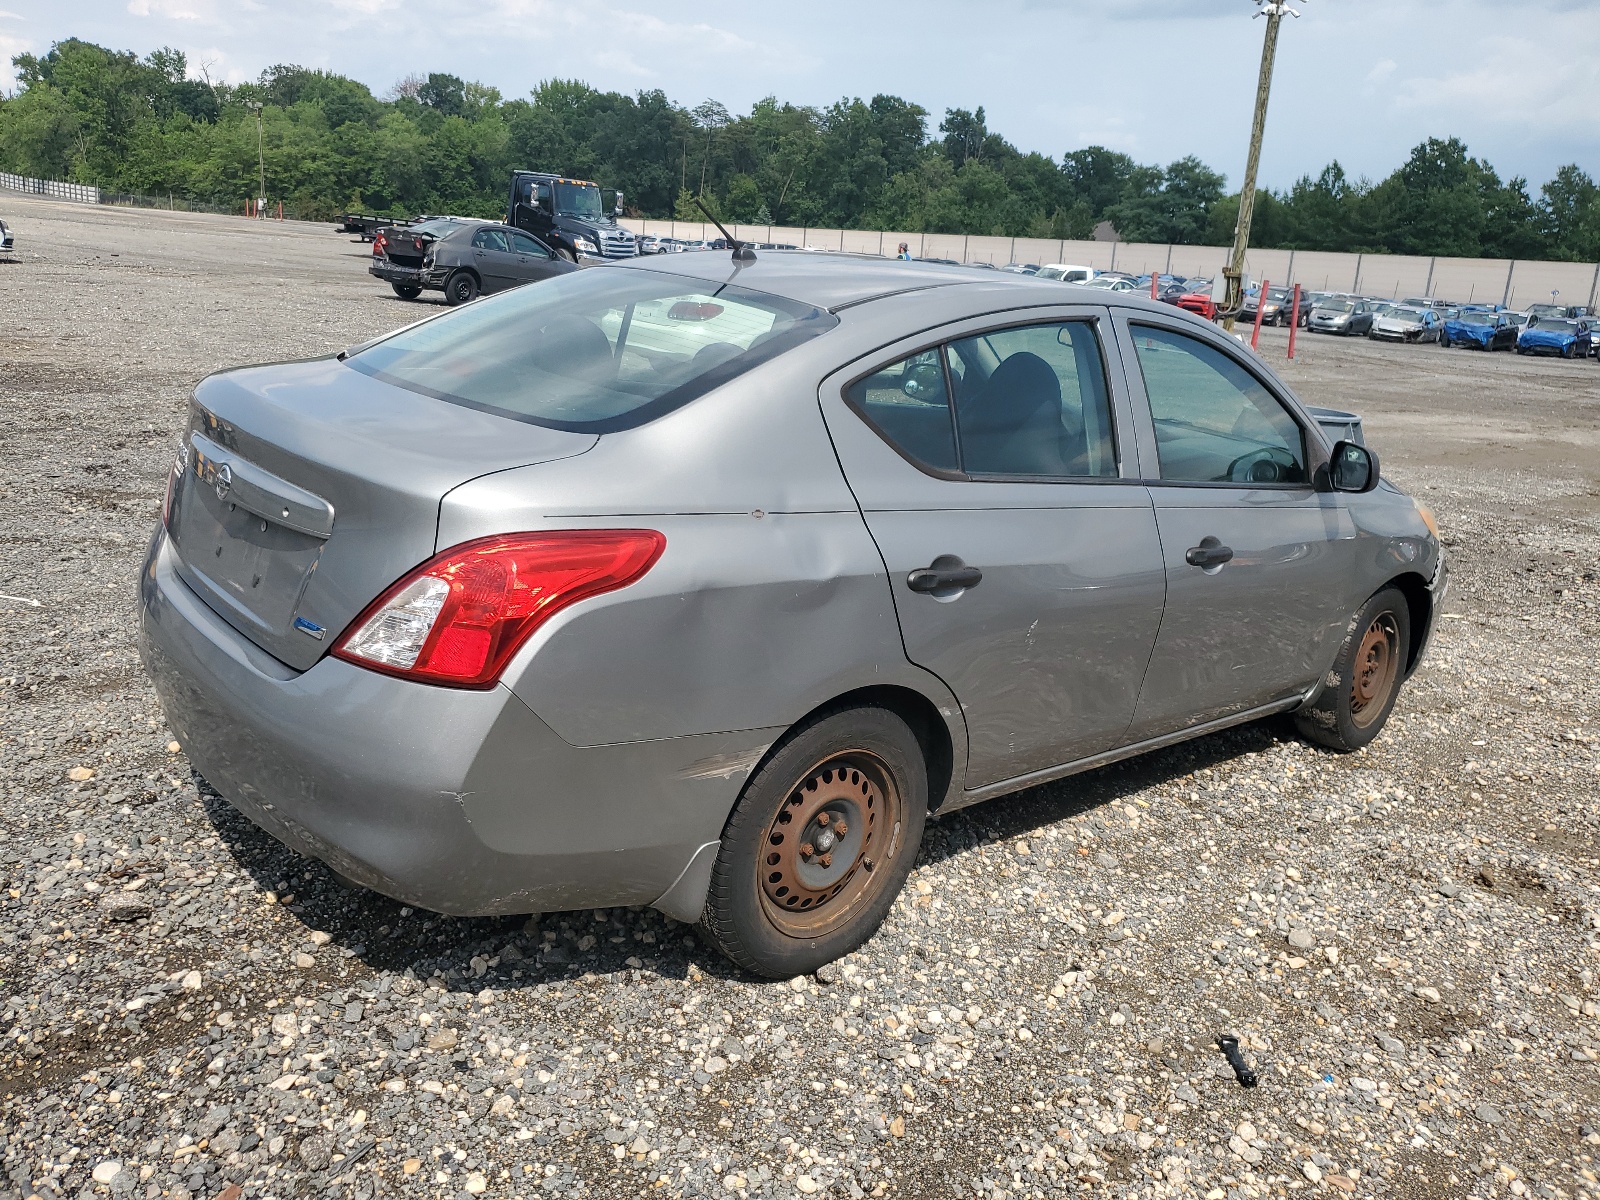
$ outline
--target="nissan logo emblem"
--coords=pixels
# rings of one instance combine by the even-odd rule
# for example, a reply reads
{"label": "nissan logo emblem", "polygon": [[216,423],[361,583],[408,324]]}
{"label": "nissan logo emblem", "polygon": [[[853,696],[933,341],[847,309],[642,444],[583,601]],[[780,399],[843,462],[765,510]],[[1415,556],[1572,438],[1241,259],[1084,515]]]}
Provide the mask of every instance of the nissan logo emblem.
{"label": "nissan logo emblem", "polygon": [[225,499],[231,487],[232,479],[231,469],[228,465],[224,464],[218,467],[215,472],[215,491],[218,499]]}

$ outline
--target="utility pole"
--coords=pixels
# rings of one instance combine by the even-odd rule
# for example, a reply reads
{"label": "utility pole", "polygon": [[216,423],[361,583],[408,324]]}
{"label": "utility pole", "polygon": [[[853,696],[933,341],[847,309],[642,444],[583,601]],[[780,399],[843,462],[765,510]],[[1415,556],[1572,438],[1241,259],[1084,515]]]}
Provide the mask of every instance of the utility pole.
{"label": "utility pole", "polygon": [[260,101],[248,102],[248,107],[254,110],[258,123],[258,151],[259,187],[258,196],[261,200],[265,201],[264,164],[263,122],[262,114],[263,105]]}
{"label": "utility pole", "polygon": [[1224,271],[1226,288],[1222,308],[1225,315],[1224,328],[1231,332],[1243,301],[1242,279],[1256,193],[1256,184],[1280,24],[1284,13],[1298,17],[1299,13],[1288,7],[1286,0],[1254,0],[1260,6],[1257,16],[1265,16],[1267,20],[1246,169],[1242,187],[1234,242],[1229,265]]}

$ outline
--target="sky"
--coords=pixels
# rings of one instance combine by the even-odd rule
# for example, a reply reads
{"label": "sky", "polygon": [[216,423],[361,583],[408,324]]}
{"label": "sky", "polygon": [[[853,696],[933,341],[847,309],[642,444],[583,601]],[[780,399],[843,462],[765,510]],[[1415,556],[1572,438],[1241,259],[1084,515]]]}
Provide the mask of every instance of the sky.
{"label": "sky", "polygon": [[[0,0],[0,88],[16,87],[9,58],[72,36],[141,54],[167,44],[186,52],[193,73],[236,84],[279,62],[328,69],[361,80],[381,95],[405,74],[440,71],[495,86],[507,97],[525,96],[543,78],[577,78],[605,90],[658,89],[689,107],[711,97],[740,113],[764,96],[823,106],[843,96],[899,95],[928,109],[932,134],[946,108],[985,108],[989,127],[1023,149],[1052,155],[1098,143],[1162,165],[1191,153],[1240,184],[1265,21],[1252,18],[1256,0],[887,0],[773,5],[740,0],[566,0]],[[1591,0],[1292,0],[1302,16],[1284,20],[1261,168],[1261,185],[1281,189],[1337,158],[1350,175],[1382,179],[1425,137],[1459,136],[1504,177],[1524,176],[1534,190],[1565,162],[1600,168],[1600,5]]]}

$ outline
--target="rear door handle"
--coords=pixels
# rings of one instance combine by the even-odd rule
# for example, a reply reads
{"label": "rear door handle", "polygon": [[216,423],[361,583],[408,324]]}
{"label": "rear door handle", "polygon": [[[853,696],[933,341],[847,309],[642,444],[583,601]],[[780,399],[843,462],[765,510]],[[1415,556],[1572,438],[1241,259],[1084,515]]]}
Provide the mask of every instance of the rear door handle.
{"label": "rear door handle", "polygon": [[1220,567],[1233,559],[1234,555],[1232,548],[1222,545],[1216,536],[1205,536],[1199,545],[1186,551],[1185,560],[1190,565],[1202,568]]}
{"label": "rear door handle", "polygon": [[908,588],[914,592],[928,594],[947,589],[964,589],[974,587],[981,582],[982,574],[980,569],[966,565],[957,555],[939,555],[928,567],[912,571],[908,575],[906,581]]}

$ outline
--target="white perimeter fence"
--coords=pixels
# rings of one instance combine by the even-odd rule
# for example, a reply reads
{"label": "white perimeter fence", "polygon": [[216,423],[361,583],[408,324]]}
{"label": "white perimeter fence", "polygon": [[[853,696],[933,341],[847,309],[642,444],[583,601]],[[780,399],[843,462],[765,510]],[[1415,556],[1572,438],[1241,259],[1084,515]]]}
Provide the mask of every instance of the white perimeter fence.
{"label": "white perimeter fence", "polygon": [[[1596,305],[1600,282],[1600,264],[1254,249],[1247,254],[1246,271],[1253,281],[1395,297],[1432,295],[1467,303],[1530,304],[1549,301],[1553,290],[1564,304]],[[1213,278],[1223,269],[1230,251],[1217,247],[851,230],[729,224],[728,229],[740,240],[786,244],[822,250],[893,255],[904,241],[913,256],[1002,265],[1009,263],[1066,263],[1139,274],[1157,272]],[[700,240],[721,236],[710,223],[632,219],[622,222],[636,233]]]}
{"label": "white perimeter fence", "polygon": [[100,202],[101,194],[98,187],[60,181],[37,179],[0,172],[0,188],[31,194],[93,204]]}

